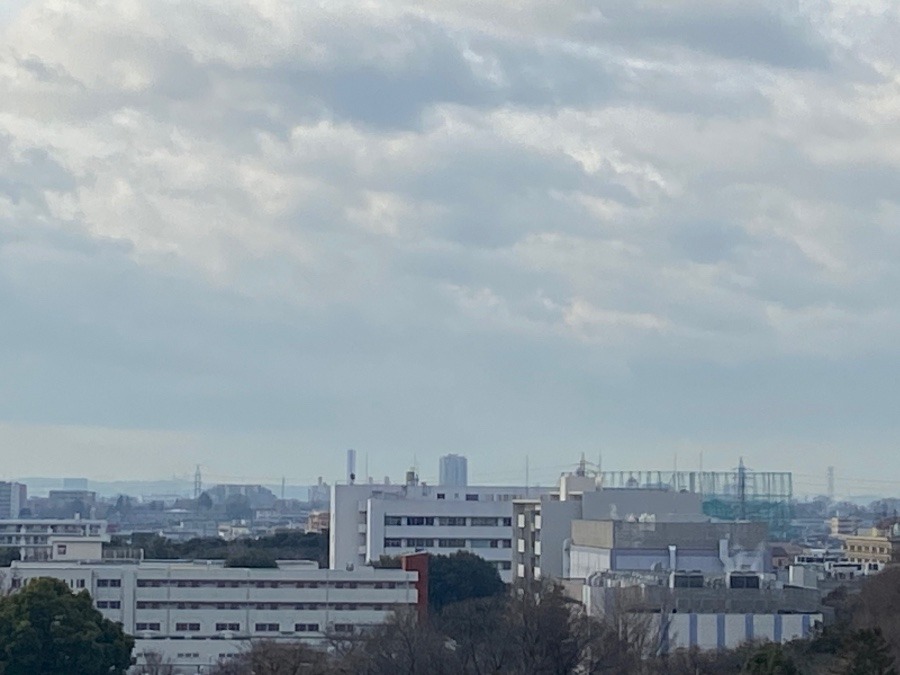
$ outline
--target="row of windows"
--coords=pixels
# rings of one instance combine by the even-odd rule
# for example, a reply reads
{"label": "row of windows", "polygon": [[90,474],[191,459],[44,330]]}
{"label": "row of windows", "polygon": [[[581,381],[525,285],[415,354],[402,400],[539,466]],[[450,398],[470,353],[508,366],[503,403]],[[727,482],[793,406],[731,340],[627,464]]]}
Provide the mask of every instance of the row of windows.
{"label": "row of windows", "polygon": [[[395,604],[375,603],[327,603],[323,602],[313,603],[237,603],[161,602],[139,601],[135,604],[137,609],[167,609],[190,610],[212,609],[214,607],[219,610],[240,610],[247,609],[284,611],[289,610],[305,610],[314,611],[323,610],[346,611],[364,610],[377,611],[389,611]],[[121,604],[117,601],[113,602],[97,601],[97,608],[119,608]]]}
{"label": "row of windows", "polygon": [[447,516],[443,517],[427,516],[410,516],[384,515],[384,526],[432,526],[436,525],[447,527],[464,527],[468,525],[475,527],[512,527],[512,517],[477,517]]}
{"label": "row of windows", "polygon": [[469,548],[503,548],[507,549],[511,548],[511,539],[457,539],[409,538],[385,538],[383,544],[385,548],[449,548],[458,549],[467,547],[467,540]]}
{"label": "row of windows", "polygon": [[862,545],[854,545],[852,544],[847,546],[847,550],[851,551],[864,552],[868,552],[882,554],[886,554],[890,552],[890,547]]}
{"label": "row of windows", "polygon": [[121,587],[121,579],[98,579],[95,585],[99,588],[110,587],[114,587],[116,588]]}
{"label": "row of windows", "polygon": [[306,581],[253,581],[219,580],[215,581],[205,580],[138,579],[136,585],[140,588],[159,588],[163,587],[184,588],[236,588],[311,589],[323,589],[327,588],[340,589],[372,588],[377,589],[392,589],[405,585],[397,582],[346,582],[336,581],[328,582]]}
{"label": "row of windows", "polygon": [[[281,624],[273,622],[260,622],[254,624],[254,631],[259,633],[270,632],[268,633],[282,632]],[[176,632],[200,632],[201,628],[200,623],[192,622],[178,622],[175,627]],[[315,623],[294,623],[293,632],[320,632],[320,624]],[[139,622],[135,624],[137,632],[150,631],[161,631],[160,623],[152,622]],[[216,623],[215,631],[219,632],[227,631],[232,632],[238,632],[242,629],[240,623]],[[353,632],[353,624],[336,623],[334,627],[335,632]]]}
{"label": "row of windows", "polygon": [[120,609],[121,605],[120,601],[112,601],[98,600],[96,603],[96,607],[99,609]]}

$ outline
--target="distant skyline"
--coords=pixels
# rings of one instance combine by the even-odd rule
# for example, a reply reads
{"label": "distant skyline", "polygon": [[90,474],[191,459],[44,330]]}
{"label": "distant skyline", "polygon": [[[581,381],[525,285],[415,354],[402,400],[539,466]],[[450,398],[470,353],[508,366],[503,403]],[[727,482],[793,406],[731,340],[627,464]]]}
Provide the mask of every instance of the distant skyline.
{"label": "distant skyline", "polygon": [[826,466],[836,466],[838,493],[900,494],[900,292],[900,92],[898,88],[900,5],[842,0],[801,3],[680,0],[504,3],[449,0],[308,3],[291,0],[186,0],[175,3],[16,0],[0,8],[0,439],[5,476],[84,475],[104,480],[185,475],[199,462],[229,476],[306,481],[341,478],[346,447],[368,454],[373,477],[398,476],[415,460],[435,475],[440,454],[464,454],[472,482],[520,482],[527,454],[535,480],[551,480],[584,454],[617,468],[696,467],[728,469],[742,456],[754,469],[795,471],[798,492],[824,492]]}

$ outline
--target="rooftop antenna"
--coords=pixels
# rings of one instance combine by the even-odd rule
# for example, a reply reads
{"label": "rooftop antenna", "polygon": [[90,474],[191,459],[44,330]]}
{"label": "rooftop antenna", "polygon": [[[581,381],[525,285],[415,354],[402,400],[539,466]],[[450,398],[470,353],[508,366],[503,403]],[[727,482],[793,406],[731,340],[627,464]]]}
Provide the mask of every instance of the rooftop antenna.
{"label": "rooftop antenna", "polygon": [[281,485],[281,501],[283,502],[285,499],[285,478],[286,477],[282,476]]}
{"label": "rooftop antenna", "polygon": [[835,470],[834,466],[827,466],[827,494],[829,503],[833,503],[835,499]]}
{"label": "rooftop antenna", "polygon": [[525,494],[526,498],[529,497],[529,457],[526,453],[525,464]]}
{"label": "rooftop antenna", "polygon": [[739,461],[738,472],[738,493],[740,509],[740,520],[746,520],[746,471],[742,456]]}

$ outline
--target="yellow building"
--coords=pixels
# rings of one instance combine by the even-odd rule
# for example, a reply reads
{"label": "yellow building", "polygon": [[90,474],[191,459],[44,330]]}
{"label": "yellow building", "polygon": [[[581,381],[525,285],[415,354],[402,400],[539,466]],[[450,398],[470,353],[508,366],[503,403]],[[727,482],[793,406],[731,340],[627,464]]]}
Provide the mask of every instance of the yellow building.
{"label": "yellow building", "polygon": [[843,549],[845,557],[850,561],[863,563],[874,562],[888,564],[900,558],[900,534],[886,530],[872,528],[867,530],[860,530],[855,534],[848,534],[840,537],[844,543]]}

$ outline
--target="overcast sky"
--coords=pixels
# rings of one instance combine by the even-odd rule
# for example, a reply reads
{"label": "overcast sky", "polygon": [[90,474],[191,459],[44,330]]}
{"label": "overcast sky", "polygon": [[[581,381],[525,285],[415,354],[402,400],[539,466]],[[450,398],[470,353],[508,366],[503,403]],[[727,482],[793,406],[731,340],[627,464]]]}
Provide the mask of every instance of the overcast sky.
{"label": "overcast sky", "polygon": [[615,469],[673,467],[728,468],[742,456],[756,470],[795,470],[797,490],[824,490],[826,465],[836,466],[839,492],[900,492],[900,69],[900,5],[894,1],[684,1],[410,0],[312,3],[294,0],[15,0],[0,10],[0,438],[4,477],[44,474],[114,478],[183,475],[199,462],[210,477],[302,481],[342,476],[344,448],[355,447],[376,478],[400,475],[415,459],[425,480],[434,480],[439,454],[466,453],[474,480],[521,483],[528,455],[533,479],[550,480],[584,453]]}

